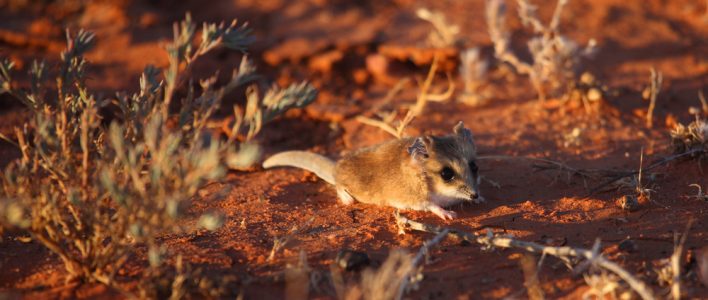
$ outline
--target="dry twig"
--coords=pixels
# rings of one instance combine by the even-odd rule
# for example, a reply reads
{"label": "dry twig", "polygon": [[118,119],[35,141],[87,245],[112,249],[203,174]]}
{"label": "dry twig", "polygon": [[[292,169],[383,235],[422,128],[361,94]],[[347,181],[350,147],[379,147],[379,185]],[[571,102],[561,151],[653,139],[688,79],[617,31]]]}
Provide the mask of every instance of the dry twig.
{"label": "dry twig", "polygon": [[[674,160],[687,156],[703,152],[703,149],[694,149],[689,151],[666,157],[656,162],[645,168],[643,168],[644,172],[650,171],[656,168]],[[637,175],[640,172],[638,171],[630,171],[623,173],[617,175],[598,185],[589,191],[588,196],[592,195],[606,186],[626,177]]]}
{"label": "dry twig", "polygon": [[639,294],[642,299],[655,299],[652,291],[645,283],[637,278],[617,264],[601,256],[599,242],[598,240],[592,250],[583,249],[581,248],[544,246],[536,243],[517,240],[511,237],[495,235],[489,229],[486,235],[478,235],[447,228],[430,225],[411,220],[397,213],[395,215],[399,228],[409,228],[413,230],[428,232],[438,234],[447,231],[447,235],[462,239],[468,242],[478,244],[490,249],[495,248],[514,248],[523,250],[528,252],[549,255],[568,261],[572,258],[586,259],[586,261],[577,266],[575,270],[581,270],[588,266],[595,266],[609,271],[617,275],[629,284],[631,288]]}
{"label": "dry twig", "polygon": [[398,138],[402,138],[401,137],[398,132],[398,130],[386,122],[370,118],[363,116],[358,116],[357,115],[356,120],[364,124],[372,126],[377,127]]}
{"label": "dry twig", "polygon": [[[594,179],[605,176],[610,176],[624,172],[601,169],[581,169],[572,167],[562,162],[541,158],[498,155],[487,155],[478,157],[479,160],[525,160],[537,162],[531,165],[535,169],[541,171],[554,170],[559,172],[559,177],[562,172],[567,174],[568,180],[572,176],[580,176],[583,180]],[[555,177],[554,182],[559,178]]]}
{"label": "dry twig", "polygon": [[277,252],[286,246],[289,241],[295,236],[308,229],[310,225],[314,219],[314,215],[302,226],[295,225],[290,229],[283,235],[278,237],[274,237],[274,243],[268,258],[267,259],[269,262],[273,260]]}
{"label": "dry twig", "polygon": [[404,293],[411,278],[412,273],[415,269],[421,262],[424,257],[427,256],[431,248],[439,243],[446,237],[449,232],[448,228],[438,233],[434,238],[430,240],[425,242],[418,252],[414,258],[412,262],[412,267],[410,271],[406,274],[402,283],[399,287],[397,295],[395,299],[402,299]]}
{"label": "dry twig", "polygon": [[704,193],[702,187],[698,184],[692,184],[688,186],[691,187],[695,187],[698,189],[697,194],[693,196],[689,196],[689,198],[693,198],[701,200],[708,201],[708,193]]}
{"label": "dry twig", "polygon": [[[391,119],[377,120],[363,116],[358,116],[356,120],[367,125],[377,127],[387,132],[400,139],[404,137],[404,132],[408,125],[412,122],[414,118],[420,115],[425,107],[428,101],[441,102],[448,100],[453,95],[455,88],[454,82],[448,74],[448,87],[447,91],[441,94],[430,94],[429,90],[436,73],[439,59],[439,55],[435,54],[431,67],[424,81],[420,84],[420,90],[416,102],[407,112],[403,119],[395,127],[392,123],[396,113],[390,113]],[[401,87],[405,82],[399,81],[394,90]],[[390,101],[388,97],[395,94],[391,91],[387,96],[386,102]]]}

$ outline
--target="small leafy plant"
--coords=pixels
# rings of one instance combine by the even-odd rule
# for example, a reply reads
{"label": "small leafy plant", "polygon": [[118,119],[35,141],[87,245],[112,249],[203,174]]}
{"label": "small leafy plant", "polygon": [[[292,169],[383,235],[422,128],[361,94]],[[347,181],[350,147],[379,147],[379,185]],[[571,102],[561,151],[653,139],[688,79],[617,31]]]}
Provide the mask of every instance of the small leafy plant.
{"label": "small leafy plant", "polygon": [[[3,137],[18,146],[22,157],[10,163],[1,176],[0,207],[0,227],[23,229],[35,240],[60,257],[68,274],[67,280],[101,283],[120,288],[115,274],[138,248],[147,247],[149,269],[155,269],[164,263],[165,248],[159,245],[158,237],[168,233],[186,232],[193,229],[181,222],[190,201],[205,183],[223,178],[228,168],[246,168],[258,158],[258,148],[251,140],[265,124],[291,108],[303,107],[315,100],[316,90],[307,83],[295,84],[283,89],[272,87],[261,97],[254,82],[257,78],[254,67],[245,56],[226,83],[218,85],[216,75],[199,81],[198,87],[193,85],[190,73],[195,61],[219,46],[244,52],[251,41],[250,29],[237,23],[203,24],[200,42],[194,43],[196,27],[188,14],[185,20],[174,26],[174,39],[166,48],[170,65],[163,71],[151,66],[146,67],[140,79],[140,90],[133,94],[119,92],[114,99],[97,100],[85,86],[87,62],[83,56],[94,44],[94,35],[83,30],[72,36],[67,32],[68,47],[62,54],[54,91],[45,85],[47,72],[44,62],[33,62],[29,88],[19,88],[12,78],[13,63],[7,60],[0,63],[0,92],[8,93],[26,105],[33,115],[22,128],[16,128],[14,139]],[[245,111],[234,106],[234,121],[227,139],[223,140],[208,130],[207,123],[227,93],[248,83]],[[222,221],[218,213],[200,216],[197,226],[216,230]]]}

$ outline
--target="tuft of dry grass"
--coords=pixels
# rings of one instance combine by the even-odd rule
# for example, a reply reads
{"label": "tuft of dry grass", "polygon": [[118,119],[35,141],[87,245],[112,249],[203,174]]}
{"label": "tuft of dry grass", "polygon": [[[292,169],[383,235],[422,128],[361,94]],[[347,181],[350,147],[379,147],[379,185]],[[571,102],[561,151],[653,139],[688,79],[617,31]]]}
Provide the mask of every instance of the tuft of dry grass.
{"label": "tuft of dry grass", "polygon": [[558,0],[556,7],[551,20],[548,25],[543,24],[536,13],[537,7],[526,0],[517,0],[519,18],[525,27],[530,27],[535,35],[528,42],[528,48],[532,57],[532,63],[525,62],[512,52],[510,44],[511,34],[505,24],[506,12],[507,7],[504,0],[486,0],[486,18],[489,34],[494,46],[496,59],[511,65],[521,74],[528,76],[541,101],[545,100],[549,96],[561,92],[568,95],[569,88],[575,85],[580,70],[580,60],[585,57],[591,57],[595,51],[595,41],[591,39],[586,47],[581,47],[575,42],[563,36],[560,31],[560,16],[568,0]]}
{"label": "tuft of dry grass", "polygon": [[377,270],[369,269],[362,271],[360,284],[353,287],[349,290],[345,298],[348,300],[362,299],[366,300],[381,299],[400,299],[399,294],[399,288],[405,285],[409,275],[415,269],[413,258],[409,254],[402,250],[392,250],[388,257]]}
{"label": "tuft of dry grass", "polygon": [[482,57],[480,49],[476,47],[464,50],[460,54],[460,61],[459,72],[464,84],[464,88],[462,94],[459,99],[462,103],[473,106],[484,104],[490,97],[489,92],[482,90],[486,82],[489,68],[489,61]]}
{"label": "tuft of dry grass", "polygon": [[419,8],[416,12],[417,17],[428,22],[433,26],[434,30],[429,33],[427,41],[431,46],[439,48],[454,47],[459,42],[458,35],[460,31],[458,26],[449,23],[442,12],[432,11],[425,8]]}
{"label": "tuft of dry grass", "polygon": [[683,153],[694,152],[691,156],[700,158],[708,154],[708,122],[697,117],[696,120],[690,123],[686,126],[682,124],[677,124],[670,133],[672,146],[675,153]]}
{"label": "tuft of dry grass", "polygon": [[164,264],[157,268],[151,268],[145,269],[141,275],[141,279],[137,287],[136,295],[126,294],[127,298],[154,299],[183,299],[192,297],[197,298],[218,298],[228,295],[232,296],[237,294],[235,290],[236,277],[231,275],[222,276],[206,275],[201,268],[196,268],[185,261],[181,255],[177,255],[172,264]]}
{"label": "tuft of dry grass", "polygon": [[610,274],[606,272],[602,272],[598,274],[584,274],[583,277],[589,288],[586,292],[584,292],[582,297],[584,300],[595,299],[632,299],[632,295],[628,292],[624,291],[625,289],[624,284],[620,281],[618,277],[613,274]]}

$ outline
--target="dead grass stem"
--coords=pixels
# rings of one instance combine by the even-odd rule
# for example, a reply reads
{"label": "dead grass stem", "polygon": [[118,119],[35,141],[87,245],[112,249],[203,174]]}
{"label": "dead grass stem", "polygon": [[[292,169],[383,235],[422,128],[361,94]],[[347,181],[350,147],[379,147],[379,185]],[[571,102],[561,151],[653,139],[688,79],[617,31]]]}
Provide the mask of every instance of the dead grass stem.
{"label": "dead grass stem", "polygon": [[313,221],[315,217],[313,216],[301,226],[297,224],[292,227],[284,234],[280,236],[274,237],[273,245],[270,253],[267,259],[270,263],[274,259],[276,254],[288,244],[294,237],[303,232],[309,229],[310,225]]}
{"label": "dead grass stem", "polygon": [[674,251],[670,259],[672,274],[671,295],[674,300],[681,300],[681,261],[683,254],[684,250],[684,246],[688,236],[688,232],[693,224],[693,219],[690,219],[687,224],[683,234],[679,235],[678,233],[675,233],[674,238]]}
{"label": "dead grass stem", "polygon": [[663,76],[662,72],[658,72],[653,68],[650,69],[651,76],[649,90],[649,97],[650,103],[647,112],[646,122],[646,126],[649,128],[653,127],[653,115],[655,108],[657,99],[659,94],[661,90],[661,86],[663,82]]}
{"label": "dead grass stem", "polygon": [[534,300],[541,300],[545,299],[543,290],[540,283],[539,275],[539,270],[537,265],[536,260],[532,255],[528,253],[524,253],[519,260],[520,265],[524,276],[524,285],[526,288],[529,299]]}

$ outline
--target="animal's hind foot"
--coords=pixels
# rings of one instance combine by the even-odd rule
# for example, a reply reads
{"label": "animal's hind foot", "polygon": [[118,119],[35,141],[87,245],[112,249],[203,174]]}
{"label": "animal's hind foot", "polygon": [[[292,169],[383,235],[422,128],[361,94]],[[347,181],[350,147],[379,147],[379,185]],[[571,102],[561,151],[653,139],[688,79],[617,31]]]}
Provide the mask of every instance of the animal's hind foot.
{"label": "animal's hind foot", "polygon": [[354,200],[352,196],[343,188],[337,188],[337,193],[338,197],[342,203],[342,204],[346,205],[350,205],[354,203]]}

